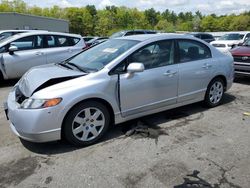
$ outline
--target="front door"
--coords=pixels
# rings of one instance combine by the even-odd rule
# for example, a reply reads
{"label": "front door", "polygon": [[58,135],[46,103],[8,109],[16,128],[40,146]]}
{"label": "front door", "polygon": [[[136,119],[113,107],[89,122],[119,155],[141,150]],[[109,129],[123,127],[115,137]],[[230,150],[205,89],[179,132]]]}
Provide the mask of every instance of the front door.
{"label": "front door", "polygon": [[8,52],[3,53],[3,60],[6,74],[8,78],[8,79],[21,77],[24,73],[32,67],[37,66],[44,64],[46,64],[46,55],[43,51],[42,46],[43,48],[43,41],[42,36],[39,36],[35,35],[33,36],[29,36],[18,39],[14,41],[7,45],[10,46],[14,45],[19,49],[12,54]]}
{"label": "front door", "polygon": [[135,73],[131,75],[127,73],[121,74],[120,79],[120,93],[121,109],[123,117],[152,110],[169,105],[177,103],[177,92],[178,70],[178,65],[174,63],[174,42],[171,40],[165,40],[152,43],[145,46],[138,50],[127,58],[126,61],[127,65],[134,62],[139,62],[144,64],[145,69],[143,72]]}

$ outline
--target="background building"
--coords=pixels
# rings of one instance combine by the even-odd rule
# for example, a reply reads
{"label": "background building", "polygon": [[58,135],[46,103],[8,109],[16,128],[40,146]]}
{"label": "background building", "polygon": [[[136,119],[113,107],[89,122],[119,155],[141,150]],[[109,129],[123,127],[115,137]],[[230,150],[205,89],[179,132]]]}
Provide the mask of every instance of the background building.
{"label": "background building", "polygon": [[47,17],[29,15],[25,14],[15,13],[0,13],[0,30],[20,29],[34,30],[36,29],[40,30],[44,30],[60,32],[69,32],[69,23],[67,20],[51,18]]}

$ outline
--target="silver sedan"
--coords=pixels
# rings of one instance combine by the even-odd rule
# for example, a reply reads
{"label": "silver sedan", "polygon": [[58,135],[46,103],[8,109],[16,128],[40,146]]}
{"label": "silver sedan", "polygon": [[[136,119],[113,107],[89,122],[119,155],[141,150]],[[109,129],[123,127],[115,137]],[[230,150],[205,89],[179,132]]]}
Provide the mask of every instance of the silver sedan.
{"label": "silver sedan", "polygon": [[72,144],[83,146],[89,145],[98,141],[108,129],[110,124],[116,124],[136,118],[200,101],[204,101],[208,107],[214,107],[220,104],[225,91],[231,87],[234,77],[233,58],[223,54],[212,46],[196,38],[183,35],[171,34],[153,34],[151,35],[139,35],[113,39],[85,51],[69,59],[62,63],[37,67],[33,68],[26,73],[14,87],[10,93],[4,106],[9,119],[11,128],[16,135],[26,140],[34,142],[46,142],[65,138]]}

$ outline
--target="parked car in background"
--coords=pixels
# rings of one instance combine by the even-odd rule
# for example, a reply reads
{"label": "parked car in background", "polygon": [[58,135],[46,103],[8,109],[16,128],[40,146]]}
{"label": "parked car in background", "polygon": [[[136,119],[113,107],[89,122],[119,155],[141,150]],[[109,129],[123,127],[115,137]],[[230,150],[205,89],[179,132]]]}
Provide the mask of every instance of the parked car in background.
{"label": "parked car in background", "polygon": [[231,49],[238,45],[239,44],[241,44],[250,37],[250,32],[240,32],[236,33],[229,33],[222,36],[217,40],[212,42],[211,41],[211,46],[212,45],[222,52],[224,53],[228,53],[230,49]]}
{"label": "parked car in background", "polygon": [[0,43],[1,41],[2,40],[9,37],[19,33],[30,32],[36,32],[39,30],[0,30]]}
{"label": "parked car in background", "polygon": [[128,36],[132,35],[147,34],[156,34],[157,32],[158,31],[148,30],[123,30],[125,31],[120,31],[115,33],[110,36],[110,38],[114,38]]}
{"label": "parked car in background", "polygon": [[94,39],[96,37],[92,36],[85,36],[83,37],[82,37],[85,42],[85,43],[89,41],[90,40]]}
{"label": "parked car in background", "polygon": [[210,108],[220,104],[225,91],[231,87],[234,77],[233,58],[223,54],[207,43],[190,36],[173,34],[155,34],[153,35],[142,35],[123,37],[112,39],[91,48],[61,63],[42,66],[33,68],[24,75],[11,91],[5,104],[5,111],[10,120],[11,128],[16,135],[26,140],[37,142],[44,142],[58,140],[63,137],[73,144],[83,146],[95,143],[102,137],[112,123],[116,124],[157,112],[200,101],[204,101]]}
{"label": "parked car in background", "polygon": [[231,52],[234,59],[235,73],[237,75],[243,75],[250,76],[250,38],[246,40],[242,45],[232,49],[230,52]]}
{"label": "parked car in background", "polygon": [[73,56],[82,51],[82,49],[86,46],[81,36],[80,35],[61,33],[53,32],[42,31],[38,32],[32,32],[20,33],[7,38],[2,40],[0,44],[0,79],[9,79],[18,78],[22,76],[27,70],[34,66],[52,63],[57,63],[65,60]]}
{"label": "parked car in background", "polygon": [[86,42],[86,44],[89,48],[90,47],[97,44],[107,41],[109,38],[107,37],[94,37],[94,38]]}
{"label": "parked car in background", "polygon": [[205,41],[205,42],[209,43],[215,40],[213,36],[213,35],[206,33],[198,32],[195,32],[191,33],[187,33],[194,36],[195,37]]}

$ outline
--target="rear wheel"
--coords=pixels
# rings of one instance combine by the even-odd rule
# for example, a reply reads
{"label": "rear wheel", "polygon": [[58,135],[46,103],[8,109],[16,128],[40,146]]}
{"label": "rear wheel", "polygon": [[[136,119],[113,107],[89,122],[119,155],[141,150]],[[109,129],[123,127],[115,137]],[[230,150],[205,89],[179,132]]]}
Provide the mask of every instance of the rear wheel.
{"label": "rear wheel", "polygon": [[110,116],[108,110],[105,105],[101,103],[93,101],[88,101],[79,104],[74,107],[67,115],[64,122],[63,127],[64,135],[67,140],[71,143],[78,146],[85,146],[93,144],[97,142],[104,134],[108,128],[108,127],[110,123]]}
{"label": "rear wheel", "polygon": [[221,102],[223,98],[224,94],[224,81],[220,78],[214,78],[216,79],[212,80],[208,86],[206,93],[205,100],[204,99],[205,104],[209,107],[213,107],[218,106]]}

